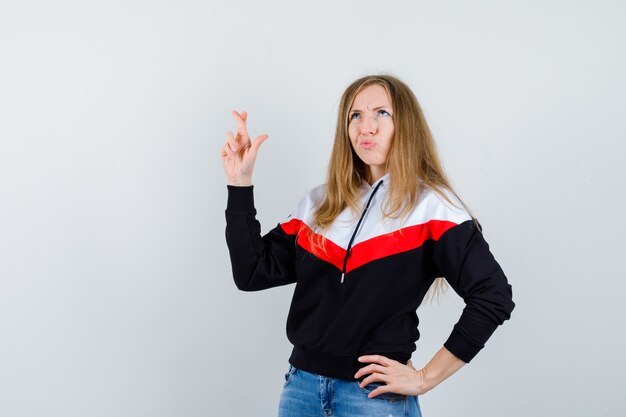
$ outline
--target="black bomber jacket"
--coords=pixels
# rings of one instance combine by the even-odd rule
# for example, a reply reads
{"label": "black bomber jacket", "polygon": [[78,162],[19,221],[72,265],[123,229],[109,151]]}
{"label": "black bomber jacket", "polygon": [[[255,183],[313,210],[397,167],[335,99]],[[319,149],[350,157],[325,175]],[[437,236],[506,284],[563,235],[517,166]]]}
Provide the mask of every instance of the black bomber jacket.
{"label": "black bomber jacket", "polygon": [[459,204],[452,205],[428,187],[424,187],[417,205],[404,220],[383,217],[382,210],[390,179],[389,173],[371,185],[363,181],[361,200],[363,211],[356,218],[347,207],[334,222],[331,228],[322,233],[325,251],[311,245],[309,235],[317,232],[311,228],[314,210],[326,191],[325,185],[316,186],[302,198],[292,212],[265,235],[261,235],[253,197],[253,186],[227,186],[226,236],[235,284],[241,291],[256,291],[296,283],[286,325],[287,337],[294,347],[289,362],[297,368],[331,377],[354,380],[354,374],[365,365],[356,359],[362,355],[379,354],[407,364],[419,338],[417,309],[435,278],[443,277],[466,304],[444,345],[451,353],[468,363],[483,347],[498,326],[508,319],[515,305],[512,299],[512,289],[502,269],[490,251],[481,230],[453,194],[445,190],[447,197]]}

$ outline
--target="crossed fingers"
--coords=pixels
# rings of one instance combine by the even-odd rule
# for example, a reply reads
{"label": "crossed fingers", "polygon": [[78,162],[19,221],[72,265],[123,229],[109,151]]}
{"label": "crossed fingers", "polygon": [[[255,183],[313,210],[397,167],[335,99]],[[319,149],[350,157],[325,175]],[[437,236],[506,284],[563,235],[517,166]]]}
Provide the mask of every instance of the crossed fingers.
{"label": "crossed fingers", "polygon": [[243,148],[249,146],[250,140],[246,124],[247,118],[247,112],[243,111],[240,113],[234,110],[230,112],[235,119],[237,124],[236,131],[236,136],[231,130],[227,131],[227,140],[222,155],[232,157],[234,153],[238,153]]}

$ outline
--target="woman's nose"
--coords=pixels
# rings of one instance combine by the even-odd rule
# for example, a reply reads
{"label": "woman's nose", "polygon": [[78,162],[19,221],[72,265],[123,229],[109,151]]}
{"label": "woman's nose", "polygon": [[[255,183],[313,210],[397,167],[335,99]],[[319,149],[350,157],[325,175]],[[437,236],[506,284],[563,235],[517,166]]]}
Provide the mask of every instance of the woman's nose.
{"label": "woman's nose", "polygon": [[361,132],[364,134],[371,134],[375,133],[376,129],[376,121],[374,117],[372,117],[364,116],[361,123]]}

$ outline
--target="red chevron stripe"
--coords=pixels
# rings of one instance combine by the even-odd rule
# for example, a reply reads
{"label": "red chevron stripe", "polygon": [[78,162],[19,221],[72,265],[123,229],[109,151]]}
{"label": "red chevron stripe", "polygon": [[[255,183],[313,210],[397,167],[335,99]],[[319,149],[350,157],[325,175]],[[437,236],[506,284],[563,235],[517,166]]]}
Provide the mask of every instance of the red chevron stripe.
{"label": "red chevron stripe", "polygon": [[[420,247],[427,239],[437,240],[446,231],[457,224],[451,221],[439,220],[431,220],[425,223],[407,227],[363,241],[352,247],[351,254],[347,264],[347,273],[369,262]],[[306,223],[294,218],[287,222],[280,225],[285,233],[292,235],[298,234],[297,242],[301,247],[319,258],[334,265],[341,270],[342,266],[347,251],[330,240],[313,232]],[[312,246],[309,238],[312,234],[316,240],[321,238],[326,247],[325,252],[320,249]]]}
{"label": "red chevron stripe", "polygon": [[[347,251],[330,240],[312,231],[307,224],[299,219],[294,218],[289,221],[281,224],[281,227],[285,233],[292,235],[298,234],[297,242],[302,248],[323,260],[332,264],[341,270],[343,267],[343,260]],[[317,243],[325,245],[325,251],[318,247],[314,248],[311,242],[311,236],[315,239],[322,239]]]}
{"label": "red chevron stripe", "polygon": [[427,223],[406,227],[393,232],[375,237],[359,243],[352,248],[350,257],[347,264],[347,272],[357,268],[371,261],[411,250],[422,246],[425,241],[431,239],[436,241],[448,229],[456,225],[454,222],[438,220],[430,220]]}
{"label": "red chevron stripe", "polygon": [[297,234],[298,230],[302,227],[303,223],[305,226],[305,223],[301,221],[302,220],[296,218],[292,218],[290,221],[283,223],[280,224],[281,227],[286,234],[293,235]]}

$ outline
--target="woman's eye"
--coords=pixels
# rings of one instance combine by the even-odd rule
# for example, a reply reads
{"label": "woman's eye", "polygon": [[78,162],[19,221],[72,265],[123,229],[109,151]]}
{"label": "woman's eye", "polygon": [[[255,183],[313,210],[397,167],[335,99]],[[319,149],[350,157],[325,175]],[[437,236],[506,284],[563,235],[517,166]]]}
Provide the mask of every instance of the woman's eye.
{"label": "woman's eye", "polygon": [[[379,109],[377,113],[379,115],[387,116],[391,116],[391,114],[387,111],[383,109]],[[349,121],[351,121],[360,116],[360,113],[352,113],[349,117]]]}

